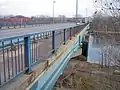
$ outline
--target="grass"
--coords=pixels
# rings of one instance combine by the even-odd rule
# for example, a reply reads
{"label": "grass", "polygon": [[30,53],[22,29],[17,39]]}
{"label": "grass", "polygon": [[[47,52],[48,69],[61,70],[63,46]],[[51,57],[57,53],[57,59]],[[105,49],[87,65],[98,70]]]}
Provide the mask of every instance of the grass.
{"label": "grass", "polygon": [[59,84],[59,81],[56,83],[61,85],[61,87],[56,87],[60,89],[55,89],[57,90],[120,90],[120,75],[118,76],[113,74],[111,75],[109,75],[109,73],[111,74],[111,69],[107,67],[102,67],[101,69],[101,65],[87,62],[86,63],[87,59],[87,58],[82,55],[72,58],[68,64],[68,65],[64,72],[71,72],[72,70],[73,74],[69,75],[62,75],[65,77],[61,79]]}
{"label": "grass", "polygon": [[95,90],[95,81],[96,81],[93,77],[89,76],[82,76],[75,74],[74,73],[72,80],[73,81],[72,85],[75,90]]}

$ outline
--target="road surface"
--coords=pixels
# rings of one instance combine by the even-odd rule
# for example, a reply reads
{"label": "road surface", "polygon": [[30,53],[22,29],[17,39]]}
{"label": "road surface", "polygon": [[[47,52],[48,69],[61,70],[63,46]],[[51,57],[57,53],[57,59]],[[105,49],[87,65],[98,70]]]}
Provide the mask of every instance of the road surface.
{"label": "road surface", "polygon": [[5,38],[17,36],[20,36],[30,34],[37,33],[45,31],[56,30],[65,29],[63,28],[68,28],[76,26],[76,24],[74,23],[60,23],[58,24],[52,24],[41,26],[26,28],[12,29],[4,30],[0,30],[0,39]]}

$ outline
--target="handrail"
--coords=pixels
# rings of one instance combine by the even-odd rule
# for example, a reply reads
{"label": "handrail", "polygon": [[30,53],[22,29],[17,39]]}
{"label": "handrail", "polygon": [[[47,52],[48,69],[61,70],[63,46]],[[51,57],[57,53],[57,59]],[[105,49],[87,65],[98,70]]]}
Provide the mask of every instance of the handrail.
{"label": "handrail", "polygon": [[38,32],[32,32],[30,35],[29,33],[27,34],[16,36],[12,36],[4,38],[0,38],[0,41],[4,41],[17,38],[22,38],[27,36],[31,36],[37,34],[35,35],[42,33],[52,31],[56,31],[62,29],[66,29],[73,28],[78,26],[80,25],[74,25],[76,26],[72,26],[64,28],[59,28],[55,29],[47,30],[43,32],[44,31]]}

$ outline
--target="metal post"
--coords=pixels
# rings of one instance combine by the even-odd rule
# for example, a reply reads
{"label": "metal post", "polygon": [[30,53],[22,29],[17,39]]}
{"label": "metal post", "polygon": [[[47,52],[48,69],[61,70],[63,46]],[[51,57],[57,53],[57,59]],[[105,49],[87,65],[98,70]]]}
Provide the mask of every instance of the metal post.
{"label": "metal post", "polygon": [[76,0],[76,23],[77,25],[78,13],[78,0]]}
{"label": "metal post", "polygon": [[55,51],[55,31],[52,31],[52,48],[54,54]]}
{"label": "metal post", "polygon": [[54,3],[55,5],[56,1],[53,1],[53,24],[55,19],[54,16],[55,18],[54,11],[54,7],[55,9]]}
{"label": "metal post", "polygon": [[73,32],[75,38],[75,32],[76,28],[74,26],[74,31]]}
{"label": "metal post", "polygon": [[70,41],[72,38],[72,32],[71,29],[73,28],[70,28]]}
{"label": "metal post", "polygon": [[66,29],[64,29],[64,46],[66,43]]}
{"label": "metal post", "polygon": [[30,51],[30,36],[26,37],[24,37],[24,48],[25,60],[25,67],[28,67],[28,70],[25,72],[29,73],[32,72],[31,65],[31,61],[30,54],[31,56]]}

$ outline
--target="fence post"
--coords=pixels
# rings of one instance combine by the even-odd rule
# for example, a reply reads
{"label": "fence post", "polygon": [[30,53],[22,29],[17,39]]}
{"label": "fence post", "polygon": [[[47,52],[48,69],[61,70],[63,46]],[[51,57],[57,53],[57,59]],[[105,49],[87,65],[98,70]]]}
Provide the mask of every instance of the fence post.
{"label": "fence post", "polygon": [[64,29],[64,46],[66,43],[66,29]]}
{"label": "fence post", "polygon": [[70,41],[72,38],[72,30],[71,32],[72,28],[70,28]]}
{"label": "fence post", "polygon": [[24,48],[25,60],[25,67],[28,67],[28,70],[25,72],[29,73],[32,72],[31,64],[30,51],[30,36],[26,36],[28,37],[24,37]]}
{"label": "fence post", "polygon": [[53,54],[55,51],[55,47],[56,49],[55,42],[55,31],[52,31],[52,46]]}

